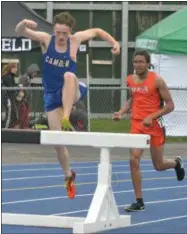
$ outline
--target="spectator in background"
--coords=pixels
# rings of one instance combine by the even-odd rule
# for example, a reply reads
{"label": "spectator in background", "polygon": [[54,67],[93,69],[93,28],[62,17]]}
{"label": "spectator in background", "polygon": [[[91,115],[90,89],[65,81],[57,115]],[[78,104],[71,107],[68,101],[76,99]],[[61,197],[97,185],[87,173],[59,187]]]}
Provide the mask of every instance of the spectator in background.
{"label": "spectator in background", "polygon": [[[70,122],[75,131],[88,131],[88,117],[87,110],[85,106],[83,101],[81,100],[73,106],[70,116]],[[47,119],[47,115],[44,113],[43,113],[36,119],[30,123],[32,129],[42,130],[49,129],[48,121]]]}
{"label": "spectator in background", "polygon": [[[3,128],[14,128],[17,120],[18,120],[18,112],[16,102],[16,97],[17,91],[15,90],[6,90],[5,95],[3,99],[3,103],[5,107],[5,119],[3,124]],[[3,67],[2,74],[2,86],[5,87],[13,88],[17,86],[15,79],[17,72],[17,64],[15,63],[9,63]]]}
{"label": "spectator in background", "polygon": [[86,108],[83,101],[82,100],[80,101],[73,106],[70,117],[70,121],[73,126],[76,132],[77,131],[88,131],[88,116]]}
{"label": "spectator in background", "polygon": [[18,119],[18,123],[19,128],[24,129],[30,128],[29,127],[29,118],[31,99],[31,90],[24,90],[24,87],[30,87],[32,79],[36,77],[40,71],[40,70],[37,64],[31,64],[27,69],[26,73],[20,78],[19,83],[20,90],[18,95],[17,97],[17,101],[19,104]]}

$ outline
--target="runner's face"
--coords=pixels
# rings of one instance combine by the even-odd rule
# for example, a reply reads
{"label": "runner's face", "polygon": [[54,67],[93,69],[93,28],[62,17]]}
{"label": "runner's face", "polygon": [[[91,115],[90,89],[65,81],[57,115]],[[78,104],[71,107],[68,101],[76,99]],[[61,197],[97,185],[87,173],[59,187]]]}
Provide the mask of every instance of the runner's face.
{"label": "runner's face", "polygon": [[147,72],[149,67],[149,64],[146,60],[145,56],[141,55],[138,55],[134,57],[133,62],[134,69],[136,73],[136,74],[141,75]]}
{"label": "runner's face", "polygon": [[70,27],[64,24],[55,24],[54,29],[54,33],[56,37],[56,41],[57,45],[65,45],[67,42],[68,38],[71,33],[71,31]]}

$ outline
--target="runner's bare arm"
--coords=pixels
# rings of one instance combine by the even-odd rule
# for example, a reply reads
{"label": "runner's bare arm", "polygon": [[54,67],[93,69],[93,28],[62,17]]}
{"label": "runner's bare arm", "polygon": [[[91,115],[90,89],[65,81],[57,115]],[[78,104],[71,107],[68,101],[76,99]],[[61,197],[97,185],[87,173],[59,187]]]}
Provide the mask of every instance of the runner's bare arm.
{"label": "runner's bare arm", "polygon": [[121,115],[122,116],[127,113],[132,109],[133,99],[132,95],[132,91],[129,87],[129,79],[131,78],[127,77],[125,83],[126,81],[126,85],[128,89],[128,93],[129,99],[125,102],[123,107],[121,108],[119,112]]}
{"label": "runner's bare arm", "polygon": [[50,36],[49,34],[44,32],[36,31],[35,30],[37,27],[37,23],[31,20],[30,20],[25,19],[18,23],[15,29],[15,30],[19,36],[23,36],[32,40],[37,41],[43,44],[48,44],[50,40]]}
{"label": "runner's bare arm", "polygon": [[83,31],[80,31],[74,34],[74,36],[78,42],[79,46],[81,43],[81,42],[90,40],[96,37],[98,37],[102,39],[103,40],[107,41],[112,45],[113,49],[112,48],[112,53],[117,55],[118,54],[120,53],[120,46],[119,44],[110,34],[103,30],[99,28],[94,28]]}
{"label": "runner's bare arm", "polygon": [[164,80],[160,77],[156,79],[156,86],[158,89],[161,97],[165,104],[166,105],[157,112],[153,113],[150,117],[153,119],[158,119],[158,118],[171,112],[174,110],[174,103],[171,96],[170,92]]}
{"label": "runner's bare arm", "polygon": [[123,106],[119,111],[119,112],[122,116],[127,113],[131,110],[133,101],[131,93],[131,91],[129,91],[130,95],[129,99],[125,102]]}
{"label": "runner's bare arm", "polygon": [[89,29],[84,31],[80,31],[74,34],[74,36],[80,40],[81,42],[84,41],[91,40],[92,38],[99,37],[104,40],[107,41],[112,45],[118,42],[109,34],[105,31],[99,28],[91,28],[93,29]]}
{"label": "runner's bare arm", "polygon": [[76,61],[76,57],[78,49],[81,43],[85,41],[91,40],[92,38],[99,37],[104,40],[109,42],[112,46],[113,47],[111,51],[112,53],[112,54],[116,55],[120,54],[120,46],[118,42],[109,34],[105,31],[99,28],[92,28],[94,29],[89,29],[84,31],[80,31],[76,33],[70,37],[71,43],[71,47],[70,54],[72,59]]}

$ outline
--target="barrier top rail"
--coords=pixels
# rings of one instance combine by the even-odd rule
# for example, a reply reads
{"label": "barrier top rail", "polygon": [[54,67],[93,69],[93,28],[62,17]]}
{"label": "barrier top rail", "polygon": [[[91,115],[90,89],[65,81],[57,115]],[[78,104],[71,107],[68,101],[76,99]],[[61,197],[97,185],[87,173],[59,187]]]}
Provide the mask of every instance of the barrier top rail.
{"label": "barrier top rail", "polygon": [[[97,86],[91,87],[93,86],[89,86],[89,89],[92,90],[126,90],[130,89],[127,87],[123,88],[125,87],[118,87],[108,86],[110,87]],[[17,87],[2,87],[1,89],[6,91],[7,90],[21,90],[19,89],[26,90],[32,90],[30,91],[34,90],[32,91],[37,90],[43,90],[43,87],[21,87],[23,88]],[[187,87],[169,87],[169,90],[183,91],[187,91]]]}

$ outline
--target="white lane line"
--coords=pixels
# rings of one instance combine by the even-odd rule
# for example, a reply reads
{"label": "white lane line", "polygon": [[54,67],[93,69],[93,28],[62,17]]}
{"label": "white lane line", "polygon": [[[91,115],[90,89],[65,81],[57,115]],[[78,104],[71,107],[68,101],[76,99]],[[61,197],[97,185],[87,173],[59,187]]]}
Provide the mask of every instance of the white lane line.
{"label": "white lane line", "polygon": [[[32,169],[34,168],[24,169],[18,169],[6,170],[2,170],[3,173],[16,172],[32,171],[44,171],[53,170],[51,171],[56,170],[62,170],[59,165],[58,167],[54,168],[56,167],[50,168],[36,168]],[[94,166],[79,166],[81,167],[77,166],[73,167],[73,169],[83,169],[98,168],[98,165]],[[129,167],[129,164],[125,165],[121,165],[121,164],[119,165],[112,165],[113,168]],[[152,166],[152,164],[141,164],[141,168],[143,166],[147,167],[148,166]]]}
{"label": "white lane line", "polygon": [[[42,201],[50,200],[63,199],[67,199],[67,196],[58,196],[54,197],[50,197],[34,199],[24,200],[20,200],[7,202],[3,202],[2,205],[16,204],[21,203],[35,202]],[[164,190],[180,188],[187,188],[187,185],[183,185],[181,186],[176,186],[164,187],[148,188],[143,189],[143,191],[151,191]],[[114,194],[129,193],[133,192],[135,190],[123,190],[121,191],[115,191],[113,192]],[[90,194],[80,194],[76,196],[76,198],[81,197],[93,196],[94,194],[92,193]]]}
{"label": "white lane line", "polygon": [[[17,172],[32,171],[48,171],[53,170],[51,171],[56,170],[63,170],[59,167],[55,168],[45,168],[29,169],[23,169],[17,170],[19,169],[11,170],[2,170],[3,173],[13,172]],[[84,167],[73,167],[73,169],[87,169],[94,168],[98,168],[98,166],[86,166],[88,167],[82,166]],[[129,165],[114,165],[111,167],[129,167]],[[145,166],[149,166],[153,164],[148,164]]]}
{"label": "white lane line", "polygon": [[[18,169],[2,170],[2,173],[18,172],[37,171],[53,171],[57,170],[61,171],[62,169],[58,166],[59,167],[45,168],[36,168],[20,169],[22,168]],[[72,168],[74,169],[83,169],[98,168],[98,165],[94,166],[76,166]],[[120,165],[112,165],[112,168],[124,168],[122,167],[127,168],[125,167],[129,168],[129,164],[125,165],[118,164]],[[153,168],[153,164],[140,164],[141,167],[147,167],[152,166]],[[182,163],[185,165],[187,165],[187,163]]]}
{"label": "white lane line", "polygon": [[[6,192],[19,191],[30,190],[43,189],[56,188],[65,187],[65,185],[61,184],[58,184],[54,185],[40,186],[28,187],[14,188],[2,189],[2,192]],[[176,179],[176,176],[172,177],[171,176],[169,177],[156,177],[148,178],[144,178],[143,181],[148,181],[163,180],[167,180]],[[81,186],[97,184],[97,181],[92,181],[94,182],[88,182],[76,183],[76,186]],[[113,184],[128,182],[132,182],[132,180],[130,179],[127,179],[123,180],[113,180],[112,183]]]}
{"label": "white lane line", "polygon": [[142,222],[133,224],[126,228],[129,228],[133,226],[139,226],[149,224],[163,222],[173,220],[187,218],[187,215],[182,215],[184,216],[179,216],[169,217],[161,219],[154,220]]}
{"label": "white lane line", "polygon": [[[52,175],[40,176],[28,177],[24,177],[10,178],[2,179],[2,181],[11,181],[24,180],[41,179],[56,178],[64,177],[64,175],[60,175],[60,174],[58,175]],[[85,173],[77,174],[77,176],[87,176],[87,177],[89,176],[98,175],[97,171],[96,173]],[[130,174],[130,171],[122,171],[120,172],[114,172],[112,173],[115,177],[115,174]],[[156,172],[155,170],[142,170],[141,172],[143,173]],[[173,171],[172,169],[170,170],[166,170],[169,171]]]}
{"label": "white lane line", "polygon": [[[24,166],[22,167],[26,166],[30,166],[41,165],[59,165],[58,162],[48,162],[42,163],[44,162],[38,162],[34,163],[21,163],[23,164],[15,163],[11,164],[7,163],[2,165],[4,167],[6,167],[17,166],[15,167],[20,166]],[[78,164],[81,163],[79,164],[92,163],[96,163],[99,161],[86,161],[88,162],[82,161],[84,162],[78,161],[74,161],[70,163],[74,164]],[[35,159],[36,158],[33,158],[33,162]]]}
{"label": "white lane line", "polygon": [[[157,204],[161,203],[174,202],[182,201],[187,200],[187,197],[183,197],[185,198],[174,199],[166,200],[160,200],[145,202],[145,204]],[[73,214],[77,213],[88,212],[88,210],[75,210],[77,211],[66,212],[53,214],[49,214],[52,215],[56,216],[55,215],[57,216],[62,215]],[[129,205],[130,204],[126,204],[122,205],[119,205],[117,206],[118,208],[123,207],[125,207]]]}
{"label": "white lane line", "polygon": [[[10,164],[8,163],[4,163],[3,162],[2,167],[6,167],[6,168],[14,166],[20,166],[18,167],[23,166],[24,168],[24,166],[47,165],[59,165],[59,163],[57,162],[44,162],[46,163],[40,162],[36,162],[38,163],[21,163],[23,164],[17,163]],[[99,163],[99,160],[95,161],[73,161],[69,163],[74,164],[86,164],[88,165],[90,163]],[[140,161],[143,162],[151,162],[151,160],[149,156],[144,156],[144,158]],[[127,159],[123,160],[112,160],[112,162],[124,162],[128,163],[130,161]],[[187,162],[187,156],[183,156],[183,161],[186,162]],[[121,157],[121,155],[114,155],[116,158],[117,156]],[[164,157],[168,158],[171,156],[166,156]],[[32,159],[34,160],[37,158]]]}
{"label": "white lane line", "polygon": [[[30,166],[35,165],[55,165],[53,164],[59,165],[58,162],[44,162],[46,163],[40,162],[36,162],[38,163],[25,163],[19,164],[21,163],[15,163],[11,164],[7,163],[2,164],[3,167],[16,166],[27,166],[32,165]],[[100,161],[98,160],[96,161],[72,161],[69,163],[74,164],[82,164],[97,163]],[[144,156],[144,159],[140,160],[143,162],[143,161],[148,162],[146,161],[151,161],[150,157],[148,156]],[[112,162],[128,162],[129,160],[127,159],[125,160],[112,160]],[[121,158],[121,155],[113,155],[116,157],[120,156]],[[33,161],[35,159],[34,157]]]}

